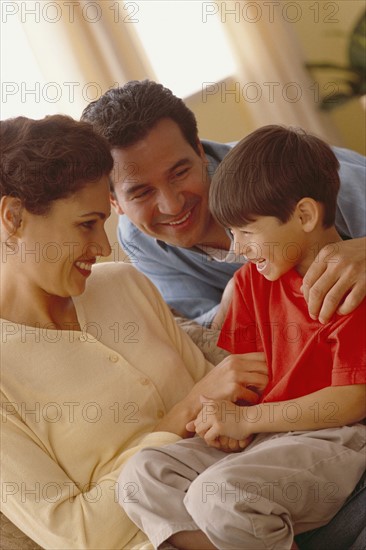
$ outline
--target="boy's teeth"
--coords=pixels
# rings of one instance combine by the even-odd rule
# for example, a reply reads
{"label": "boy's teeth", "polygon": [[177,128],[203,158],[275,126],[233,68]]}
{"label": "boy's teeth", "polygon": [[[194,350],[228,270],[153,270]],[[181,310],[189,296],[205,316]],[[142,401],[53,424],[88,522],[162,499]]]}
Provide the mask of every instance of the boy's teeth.
{"label": "boy's teeth", "polygon": [[191,213],[192,212],[188,212],[184,217],[179,220],[174,222],[170,222],[169,225],[175,225],[180,224],[187,220]]}
{"label": "boy's teeth", "polygon": [[261,260],[257,262],[256,265],[257,270],[260,271],[264,270],[267,265],[267,260]]}

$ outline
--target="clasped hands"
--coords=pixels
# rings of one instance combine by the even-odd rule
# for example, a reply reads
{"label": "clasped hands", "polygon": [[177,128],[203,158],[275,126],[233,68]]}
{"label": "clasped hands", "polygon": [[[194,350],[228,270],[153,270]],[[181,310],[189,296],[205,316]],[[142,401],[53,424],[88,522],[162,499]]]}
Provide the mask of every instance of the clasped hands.
{"label": "clasped hands", "polygon": [[[268,376],[264,353],[255,352],[238,355],[231,355],[223,360],[211,373],[215,379],[216,387],[212,387],[212,392],[208,392],[207,379],[204,390],[200,395],[201,409],[195,419],[187,423],[186,428],[189,432],[194,432],[206,441],[207,445],[214,447],[226,452],[237,452],[243,450],[252,441],[251,423],[246,422],[242,414],[243,410],[242,404],[253,405],[257,403],[268,382]],[[218,381],[217,374],[221,380],[221,384],[217,385]]]}

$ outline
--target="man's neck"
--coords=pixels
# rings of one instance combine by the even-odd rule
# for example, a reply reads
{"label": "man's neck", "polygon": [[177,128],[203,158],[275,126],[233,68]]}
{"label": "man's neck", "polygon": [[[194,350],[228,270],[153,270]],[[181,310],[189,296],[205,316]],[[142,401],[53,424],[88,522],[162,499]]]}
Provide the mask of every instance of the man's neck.
{"label": "man's neck", "polygon": [[218,249],[222,250],[229,251],[231,246],[231,240],[225,228],[217,224],[213,219],[205,235],[205,239],[201,242],[196,245],[203,249],[207,248],[214,249]]}

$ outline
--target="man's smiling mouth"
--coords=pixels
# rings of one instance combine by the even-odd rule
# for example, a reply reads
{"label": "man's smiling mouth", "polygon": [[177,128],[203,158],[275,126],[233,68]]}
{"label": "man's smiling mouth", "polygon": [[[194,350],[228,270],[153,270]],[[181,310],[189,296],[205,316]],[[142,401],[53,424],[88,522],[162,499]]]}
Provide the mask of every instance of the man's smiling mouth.
{"label": "man's smiling mouth", "polygon": [[192,214],[192,210],[191,210],[188,212],[183,216],[175,221],[164,223],[162,224],[172,226],[179,225],[187,221]]}

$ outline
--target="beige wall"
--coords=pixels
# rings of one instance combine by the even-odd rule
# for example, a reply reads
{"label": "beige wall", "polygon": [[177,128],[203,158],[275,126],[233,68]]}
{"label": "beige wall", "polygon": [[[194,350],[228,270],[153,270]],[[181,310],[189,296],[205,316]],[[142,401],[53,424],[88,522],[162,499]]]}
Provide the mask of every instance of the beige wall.
{"label": "beige wall", "polygon": [[[339,0],[335,2],[313,2],[309,0],[293,3],[281,0],[281,9],[289,9],[288,16],[293,18],[295,12],[290,10],[290,4],[296,4],[302,16],[290,26],[298,43],[302,63],[311,62],[328,62],[347,65],[347,48],[348,34],[364,10],[366,5],[361,0]],[[244,84],[243,77],[233,77],[217,85],[217,91],[211,94],[199,93],[186,99],[186,103],[196,115],[201,138],[207,138],[219,141],[231,141],[238,140],[257,126],[251,117],[251,105],[239,100],[236,95],[227,93],[238,85],[242,88]],[[328,126],[333,137],[332,144],[344,146],[365,154],[366,146],[365,110],[360,100],[357,98],[329,112],[321,112],[320,116],[325,126]],[[306,91],[311,97],[315,107],[319,107],[318,97],[332,90],[325,86],[336,81],[340,73],[321,71],[309,74],[309,86]],[[281,62],[286,64],[286,53],[284,50],[281,54]],[[241,47],[245,47],[245,31],[243,28],[243,41]],[[274,102],[272,111],[276,112],[276,103]],[[313,82],[317,82],[311,90]]]}
{"label": "beige wall", "polygon": [[[347,52],[349,33],[365,9],[365,2],[358,0],[339,0],[335,2],[320,2],[310,3],[319,5],[319,21],[314,24],[315,12],[310,10],[303,10],[303,16],[295,26],[295,30],[302,48],[305,60],[309,62],[328,62],[343,65],[348,65]],[[337,129],[345,146],[364,154],[366,150],[365,131],[365,110],[360,100],[356,98],[349,102],[332,110],[328,116]],[[315,74],[319,78],[320,88],[330,82],[335,82],[341,73],[321,70]]]}

